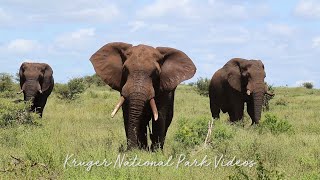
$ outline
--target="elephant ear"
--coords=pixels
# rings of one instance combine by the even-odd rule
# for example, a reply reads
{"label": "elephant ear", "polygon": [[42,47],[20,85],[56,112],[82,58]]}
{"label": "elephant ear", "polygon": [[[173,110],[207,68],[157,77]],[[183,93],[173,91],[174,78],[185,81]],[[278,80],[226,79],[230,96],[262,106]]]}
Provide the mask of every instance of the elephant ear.
{"label": "elephant ear", "polygon": [[160,89],[164,91],[170,91],[177,87],[182,81],[189,79],[193,77],[196,71],[196,68],[194,64],[190,58],[184,53],[183,52],[176,49],[165,47],[157,47],[156,49],[164,56],[161,63],[160,64],[162,63],[160,76]]}
{"label": "elephant ear", "polygon": [[124,51],[133,46],[130,44],[119,42],[115,42],[113,43],[109,43],[105,45],[101,48],[95,53],[91,56],[90,60],[93,65],[96,72],[98,76],[102,78],[104,82],[110,86],[112,88],[118,91],[122,90],[121,89],[121,84],[122,72],[123,64],[125,60]]}
{"label": "elephant ear", "polygon": [[25,62],[21,64],[19,71],[20,85],[21,90],[25,81],[25,78],[23,77],[24,67],[26,63]]}
{"label": "elephant ear", "polygon": [[54,83],[53,80],[54,82],[53,77],[53,71],[51,67],[47,64],[43,64],[44,66],[44,72],[43,81],[41,85],[42,88],[41,88],[43,92],[49,89],[50,86]]}
{"label": "elephant ear", "polygon": [[234,58],[227,62],[225,66],[224,67],[227,73],[227,80],[230,86],[234,89],[240,92],[241,92],[242,83],[241,72],[241,64],[243,60],[243,59],[238,58]]}

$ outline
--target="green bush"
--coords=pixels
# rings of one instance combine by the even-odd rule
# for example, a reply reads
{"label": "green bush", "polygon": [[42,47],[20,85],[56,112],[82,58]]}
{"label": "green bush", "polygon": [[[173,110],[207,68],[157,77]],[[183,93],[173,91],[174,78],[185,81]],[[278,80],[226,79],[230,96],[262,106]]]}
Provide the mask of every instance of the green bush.
{"label": "green bush", "polygon": [[[256,161],[255,169],[255,173],[256,179],[261,180],[274,180],[272,179],[279,180],[286,179],[286,175],[284,173],[277,170],[273,168],[266,168],[266,166],[264,162],[260,156],[262,156],[258,153],[256,153],[255,156],[255,163]],[[229,180],[249,180],[253,179],[251,175],[242,167],[236,166],[234,166],[235,170],[233,175],[229,176]],[[250,171],[252,171],[251,168]]]}
{"label": "green bush", "polygon": [[96,74],[93,74],[95,75],[87,76],[83,77],[83,80],[85,84],[89,87],[93,85],[100,87],[100,86],[104,86],[106,85],[102,79]]}
{"label": "green bush", "polygon": [[0,73],[0,97],[7,98],[13,98],[17,95],[16,94],[14,91],[14,87],[13,76],[9,74],[5,73]]}
{"label": "green bush", "polygon": [[287,106],[288,102],[286,99],[282,98],[278,99],[275,103],[275,105],[283,106]]}
{"label": "green bush", "polygon": [[85,84],[82,78],[73,78],[75,79],[71,79],[67,84],[56,84],[55,88],[55,92],[56,92],[59,99],[69,100],[73,100],[78,98],[80,94],[84,92],[86,87],[85,88]]}
{"label": "green bush", "polygon": [[180,119],[178,125],[178,130],[174,138],[177,142],[181,143],[184,147],[188,147],[192,148],[203,143],[206,137],[208,129],[208,119],[200,117],[201,118],[194,119],[196,120],[186,118]]}
{"label": "green bush", "polygon": [[291,124],[286,120],[279,119],[279,118],[274,115],[268,114],[265,115],[265,120],[262,122],[260,127],[269,131],[273,134],[277,135],[277,134],[289,132],[293,131],[293,128]]}
{"label": "green bush", "polygon": [[[271,99],[273,99],[274,96],[271,96],[267,94],[264,95],[263,107],[263,111],[269,111],[270,107],[269,109],[269,103]],[[274,90],[273,85],[271,85],[267,83],[265,83],[268,88],[268,91],[272,93],[274,93]]]}
{"label": "green bush", "polygon": [[195,84],[196,89],[199,94],[204,96],[208,96],[209,94],[209,88],[210,80],[207,78],[199,78]]}
{"label": "green bush", "polygon": [[313,84],[312,82],[305,82],[301,85],[304,87],[308,89],[312,89],[314,85]]}
{"label": "green bush", "polygon": [[235,134],[234,131],[232,131],[231,127],[220,123],[216,123],[216,126],[215,124],[213,128],[212,132],[213,130],[213,135],[214,139],[220,142],[226,140],[232,139],[233,138]]}
{"label": "green bush", "polygon": [[30,106],[32,104],[28,103],[20,103],[16,104],[12,102],[1,101],[0,104],[0,127],[4,127],[12,125],[21,124],[35,124],[35,122],[38,118],[39,120],[39,115],[32,113],[29,112]]}
{"label": "green bush", "polygon": [[14,83],[12,79],[13,78],[10,74],[4,73],[0,73],[0,92],[11,91],[13,90],[13,87]]}
{"label": "green bush", "polygon": [[276,179],[278,180],[285,179],[285,174],[280,172],[279,171],[274,169],[270,170],[266,168],[264,163],[260,156],[261,155],[257,153],[256,156],[257,165],[256,168],[257,176],[259,180],[267,180]]}

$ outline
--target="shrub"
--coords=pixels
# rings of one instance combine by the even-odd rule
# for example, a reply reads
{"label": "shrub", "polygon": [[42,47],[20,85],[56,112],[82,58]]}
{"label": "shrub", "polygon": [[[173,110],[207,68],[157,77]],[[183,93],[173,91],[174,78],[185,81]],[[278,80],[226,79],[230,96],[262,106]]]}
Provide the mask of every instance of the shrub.
{"label": "shrub", "polygon": [[13,90],[13,86],[14,84],[12,78],[14,78],[10,75],[6,73],[0,73],[0,92],[11,91]]}
{"label": "shrub", "polygon": [[8,102],[2,101],[0,103],[0,127],[2,127],[19,124],[35,124],[35,122],[38,118],[39,120],[39,115],[32,113],[29,112],[30,106],[32,104],[28,103],[20,103],[16,104],[12,102]]}
{"label": "shrub", "polygon": [[102,79],[96,74],[93,75],[89,76],[87,76],[83,77],[83,80],[85,84],[89,87],[93,85],[100,87],[98,86],[104,86],[106,85]]}
{"label": "shrub", "polygon": [[279,171],[274,169],[270,170],[266,168],[264,163],[260,156],[261,155],[257,153],[256,156],[257,165],[256,170],[258,179],[265,180],[278,179],[276,180],[285,179],[285,174],[280,172]]}
{"label": "shrub", "polygon": [[11,98],[15,97],[14,87],[13,76],[9,74],[5,73],[0,73],[0,97],[7,98]]}
{"label": "shrub", "polygon": [[196,89],[199,94],[204,96],[208,96],[209,94],[209,88],[210,80],[207,78],[199,78],[195,84]]}
{"label": "shrub", "polygon": [[275,105],[286,106],[287,106],[288,103],[286,99],[282,98],[278,99],[275,103]]}
{"label": "shrub", "polygon": [[226,140],[232,139],[234,136],[234,130],[233,132],[230,126],[226,126],[220,123],[216,123],[216,125],[214,125],[213,130],[213,135],[214,139],[220,142]]}
{"label": "shrub", "polygon": [[190,147],[192,148],[203,143],[206,137],[207,132],[208,128],[208,119],[199,117],[195,120],[193,120],[186,118],[180,119],[178,125],[178,131],[175,135],[174,139],[185,146],[186,147]]}
{"label": "shrub", "polygon": [[[272,98],[273,99],[274,96],[271,96],[267,94],[265,94],[264,97],[263,107],[263,111],[269,111],[269,102]],[[267,88],[268,86],[268,91],[272,93],[274,93],[274,90],[273,85],[270,85],[266,83]]]}
{"label": "shrub", "polygon": [[73,100],[79,97],[79,94],[83,93],[85,89],[85,84],[82,78],[73,78],[75,79],[71,79],[67,84],[56,84],[55,90],[57,94],[59,99],[72,100]]}
{"label": "shrub", "polygon": [[312,82],[305,82],[301,85],[304,87],[308,89],[312,89],[314,85],[313,84]]}
{"label": "shrub", "polygon": [[268,114],[265,115],[265,119],[261,124],[261,128],[264,129],[269,130],[272,134],[276,134],[284,133],[288,132],[293,131],[292,125],[286,120],[279,119],[279,118],[274,115]]}

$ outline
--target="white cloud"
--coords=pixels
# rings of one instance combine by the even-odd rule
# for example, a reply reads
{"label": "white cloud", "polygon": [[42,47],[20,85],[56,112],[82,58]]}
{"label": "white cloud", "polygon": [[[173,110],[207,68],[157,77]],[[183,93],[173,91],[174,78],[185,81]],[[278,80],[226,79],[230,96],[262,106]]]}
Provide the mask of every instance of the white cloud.
{"label": "white cloud", "polygon": [[[16,24],[36,23],[55,22],[87,22],[91,23],[100,22],[108,22],[120,16],[120,12],[119,8],[114,4],[116,3],[101,1],[103,0],[97,0],[93,2],[80,0],[74,1],[65,1],[61,0],[51,1],[33,1],[32,3],[21,1],[13,1],[9,2],[4,0],[4,2],[1,1],[2,5],[10,7],[11,12],[15,13],[14,19]],[[4,16],[4,11],[0,9],[0,23],[1,21],[1,17]]]}
{"label": "white cloud", "polygon": [[268,24],[267,27],[268,31],[273,34],[275,35],[286,36],[291,36],[293,35],[295,30],[294,28],[284,24]]}
{"label": "white cloud", "polygon": [[269,12],[269,8],[267,5],[260,3],[250,3],[252,4],[236,1],[211,0],[204,2],[205,1],[187,0],[174,1],[168,0],[157,0],[150,4],[147,5],[137,12],[138,16],[141,18],[157,18],[162,17],[179,18],[183,18],[200,21],[201,20],[219,19],[224,21],[254,18],[264,16]]}
{"label": "white cloud", "polygon": [[247,43],[250,39],[250,34],[248,30],[246,28],[242,27],[235,26],[231,26],[229,27],[221,27],[215,28],[217,27],[212,27],[209,32],[208,37],[204,39],[204,42],[210,43],[221,44],[242,44]]}
{"label": "white cloud", "polygon": [[75,11],[64,13],[62,17],[72,20],[80,21],[97,22],[107,22],[113,19],[120,14],[118,9],[115,5],[111,5],[107,7],[97,8],[92,8],[82,9]]}
{"label": "white cloud", "polygon": [[168,15],[173,13],[174,14],[178,13],[179,15],[190,16],[192,12],[192,10],[191,1],[189,0],[171,1],[173,0],[156,0],[155,2],[151,4],[146,6],[140,10],[138,11],[138,15],[142,17],[160,17]]}
{"label": "white cloud", "polygon": [[86,48],[91,41],[92,41],[95,36],[95,29],[93,28],[82,28],[84,29],[80,29],[73,32],[63,34],[57,37],[55,41],[55,46],[62,49],[69,50],[80,50]]}
{"label": "white cloud", "polygon": [[308,18],[320,18],[320,1],[318,0],[300,0],[295,9],[295,13],[300,16]]}
{"label": "white cloud", "polygon": [[315,48],[320,48],[320,36],[313,38],[312,41],[312,47]]}
{"label": "white cloud", "polygon": [[143,21],[133,21],[135,22],[131,22],[128,24],[130,28],[130,32],[135,32],[147,26],[147,24]]}
{"label": "white cloud", "polygon": [[34,40],[20,39],[17,39],[13,40],[6,45],[6,49],[10,51],[10,52],[17,53],[29,53],[33,51],[39,50],[41,47],[40,43]]}
{"label": "white cloud", "polygon": [[2,25],[9,22],[12,18],[10,15],[1,8],[0,9],[0,24],[2,24]]}
{"label": "white cloud", "polygon": [[135,21],[128,23],[128,24],[130,31],[131,32],[135,32],[141,30],[146,30],[154,32],[154,31],[158,32],[162,31],[163,32],[173,32],[177,33],[180,29],[180,28],[167,24],[163,23],[151,23],[153,22],[147,23],[148,22],[137,20],[139,21]]}

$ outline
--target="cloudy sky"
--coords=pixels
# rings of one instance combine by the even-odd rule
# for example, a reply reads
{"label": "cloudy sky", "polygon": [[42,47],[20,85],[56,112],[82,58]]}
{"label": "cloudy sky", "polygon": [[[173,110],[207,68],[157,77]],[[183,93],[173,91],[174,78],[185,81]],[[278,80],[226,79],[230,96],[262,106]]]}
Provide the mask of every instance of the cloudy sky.
{"label": "cloudy sky", "polygon": [[166,46],[180,49],[193,59],[198,69],[193,81],[200,77],[211,77],[213,73],[230,59],[234,57],[239,57],[251,59],[261,59],[265,64],[267,76],[266,81],[276,86],[296,86],[305,81],[312,81],[319,89],[320,85],[320,0],[314,0],[173,0],[78,0],[69,1],[63,0],[34,0],[30,1],[22,0],[0,0],[0,72],[16,73],[22,61],[36,61],[49,63],[54,68],[54,76],[57,82],[65,82],[74,77],[93,74],[94,70],[89,60],[90,56],[103,45],[109,42],[120,41],[135,44],[147,44],[155,47],[160,46]]}

